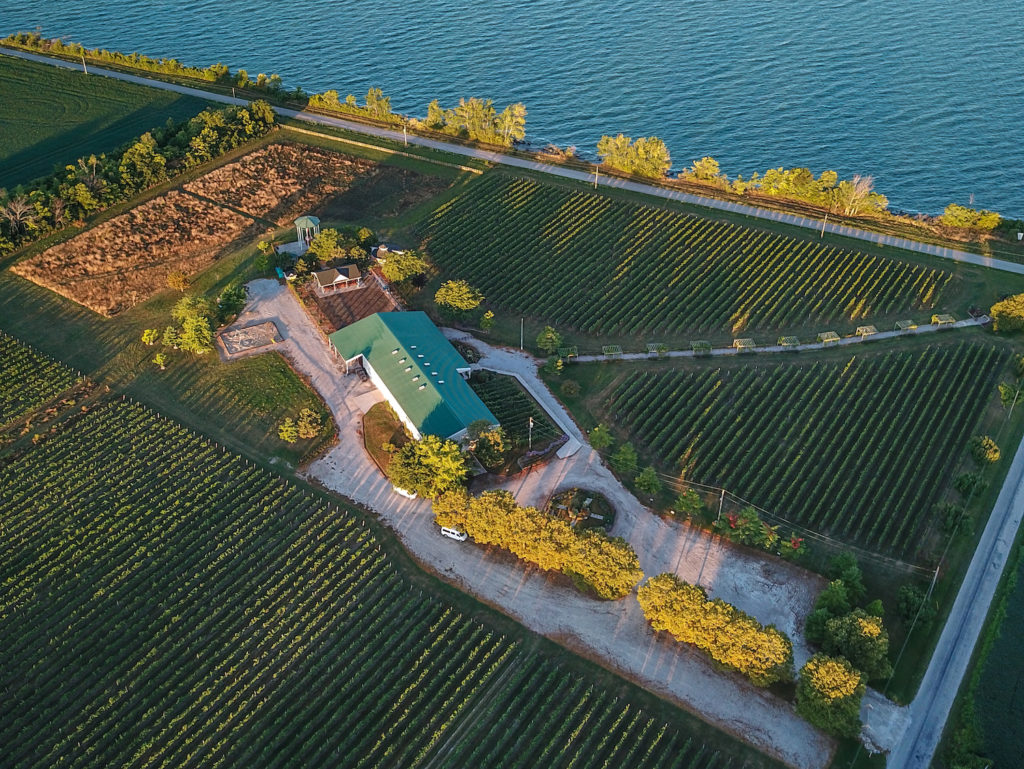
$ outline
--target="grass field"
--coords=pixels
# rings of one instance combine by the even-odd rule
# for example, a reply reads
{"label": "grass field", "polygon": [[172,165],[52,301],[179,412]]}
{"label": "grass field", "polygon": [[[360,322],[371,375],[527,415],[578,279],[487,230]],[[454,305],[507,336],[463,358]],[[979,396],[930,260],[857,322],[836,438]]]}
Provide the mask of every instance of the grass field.
{"label": "grass field", "polygon": [[987,343],[931,343],[922,350],[856,353],[815,360],[703,362],[680,367],[649,370],[626,366],[591,404],[599,409],[595,416],[621,431],[664,468],[698,482],[720,485],[779,516],[841,539],[894,555],[916,557],[928,546],[934,506],[949,487],[953,470],[964,456],[965,443],[996,398],[996,379],[1009,355],[1003,347]]}
{"label": "grass field", "polygon": [[440,207],[423,224],[421,233],[431,256],[446,277],[462,277],[481,290],[491,304],[509,313],[521,313],[592,335],[674,335],[713,332],[737,334],[758,330],[800,329],[834,323],[844,332],[861,323],[929,312],[942,304],[954,272],[745,227],[492,172]]}
{"label": "grass field", "polygon": [[0,463],[0,484],[7,500],[0,554],[0,673],[8,716],[0,721],[0,740],[9,767],[159,765],[192,766],[489,767],[767,767],[776,766],[676,711],[667,716],[643,694],[621,696],[572,665],[536,651],[536,642],[522,629],[507,632],[410,583],[359,518],[134,402],[116,400],[75,415],[57,432]]}
{"label": "grass field", "polygon": [[211,103],[204,100],[22,60],[0,55],[0,187],[10,188],[52,172],[54,167],[73,162],[84,154],[108,152],[147,131],[164,124],[169,117],[178,120],[192,117]]}

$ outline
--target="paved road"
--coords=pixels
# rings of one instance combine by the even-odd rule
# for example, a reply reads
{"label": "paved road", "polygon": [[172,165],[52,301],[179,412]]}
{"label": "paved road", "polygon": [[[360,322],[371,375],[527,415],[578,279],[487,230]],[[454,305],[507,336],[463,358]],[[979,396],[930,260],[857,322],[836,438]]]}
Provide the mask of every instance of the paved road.
{"label": "paved road", "polygon": [[[953,249],[825,222],[815,219],[697,195],[619,178],[599,176],[596,180],[601,186],[618,188],[713,209],[737,213],[760,219],[776,221],[812,230],[828,232],[880,245],[893,247],[1018,274],[1024,274],[1024,265]],[[449,153],[514,167],[537,171],[569,179],[594,183],[595,174],[495,152],[413,135],[406,136],[400,131],[368,125],[352,121],[277,107],[277,113],[314,124],[327,125],[381,138],[400,141]],[[125,73],[108,70],[90,65],[90,73],[228,104],[247,104],[248,100]],[[75,70],[81,65],[19,50],[3,48],[1,54]]]}
{"label": "paved road", "polygon": [[1024,441],[1013,458],[1011,466],[917,694],[909,708],[909,726],[888,760],[887,769],[927,769],[931,764],[961,682],[964,677],[1024,514]]}

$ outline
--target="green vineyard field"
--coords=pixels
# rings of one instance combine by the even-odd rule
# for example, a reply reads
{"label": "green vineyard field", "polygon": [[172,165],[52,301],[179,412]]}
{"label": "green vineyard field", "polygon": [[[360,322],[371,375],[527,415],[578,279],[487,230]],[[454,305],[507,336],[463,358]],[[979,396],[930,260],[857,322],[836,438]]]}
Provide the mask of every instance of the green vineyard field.
{"label": "green vineyard field", "polygon": [[70,387],[76,378],[75,373],[64,365],[53,361],[0,331],[0,427],[26,415],[35,409],[53,399]]}
{"label": "green vineyard field", "polygon": [[953,273],[666,210],[492,173],[488,174],[430,215],[421,231],[429,254],[446,276],[464,278],[482,291],[492,305],[593,334],[676,333],[706,331],[737,333],[744,330],[800,328],[823,322],[853,322],[935,307]]}
{"label": "green vineyard field", "polygon": [[0,483],[5,499],[0,557],[0,684],[4,692],[0,736],[4,767],[390,767],[488,766],[495,767],[739,767],[735,756],[704,747],[706,730],[699,735],[645,713],[627,698],[613,696],[554,659],[525,652],[520,643],[410,584],[367,528],[343,510],[133,402],[113,401],[73,415],[62,430],[0,459]]}
{"label": "green vineyard field", "polygon": [[843,360],[722,367],[705,366],[674,371],[640,371],[620,378],[605,395],[608,418],[628,429],[632,439],[693,481],[719,485],[784,518],[878,551],[902,555],[914,552],[926,530],[936,502],[949,486],[952,469],[964,454],[966,441],[996,392],[996,377],[1008,356],[1002,349],[988,344],[961,343],[929,346],[921,351],[858,355]]}
{"label": "green vineyard field", "polygon": [[533,439],[536,445],[545,445],[561,436],[562,432],[513,377],[495,374],[484,371],[474,373],[469,382],[472,388],[496,418],[510,439],[517,445],[525,445],[528,440],[530,418],[533,417]]}

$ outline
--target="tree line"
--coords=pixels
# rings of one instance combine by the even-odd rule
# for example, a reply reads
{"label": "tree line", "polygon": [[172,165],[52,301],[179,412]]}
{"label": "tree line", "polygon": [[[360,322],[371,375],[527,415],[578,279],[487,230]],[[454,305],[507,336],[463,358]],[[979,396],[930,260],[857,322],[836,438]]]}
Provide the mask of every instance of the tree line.
{"label": "tree line", "polygon": [[146,133],[112,153],[83,157],[48,176],[9,191],[0,190],[0,255],[37,240],[70,224],[80,225],[87,217],[127,200],[148,189],[271,131],[275,121],[273,110],[266,101],[256,101],[245,107],[209,108],[187,121],[168,121],[165,126]]}
{"label": "tree line", "polygon": [[466,532],[479,544],[498,546],[544,570],[561,572],[569,576],[580,589],[591,592],[604,599],[618,599],[628,594],[643,576],[636,553],[623,538],[608,536],[593,529],[578,532],[566,521],[531,507],[520,507],[508,491],[489,491],[475,497],[458,488],[435,499],[433,505],[435,520],[440,526],[457,528]]}

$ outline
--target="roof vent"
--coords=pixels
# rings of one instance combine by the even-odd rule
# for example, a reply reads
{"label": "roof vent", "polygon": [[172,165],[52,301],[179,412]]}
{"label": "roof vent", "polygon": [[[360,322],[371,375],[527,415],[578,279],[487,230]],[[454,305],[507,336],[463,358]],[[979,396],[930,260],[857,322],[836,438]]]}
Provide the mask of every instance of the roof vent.
{"label": "roof vent", "polygon": [[417,347],[417,345],[410,345],[410,349],[416,349]]}
{"label": "roof vent", "polygon": [[398,353],[400,348],[395,348],[392,352],[393,355]]}
{"label": "roof vent", "polygon": [[398,360],[399,364],[403,364],[406,363],[407,359],[408,358],[404,357]]}
{"label": "roof vent", "polygon": [[420,390],[422,390],[426,388],[426,384],[422,384],[417,388]]}
{"label": "roof vent", "polygon": [[439,372],[435,371],[434,370],[431,374],[436,377],[439,375]]}
{"label": "roof vent", "polygon": [[439,379],[438,384],[444,384],[444,380],[440,380]]}
{"label": "roof vent", "polygon": [[412,365],[408,366],[403,370],[406,372],[410,372],[412,369]]}
{"label": "roof vent", "polygon": [[417,374],[417,375],[412,378],[412,381],[417,381],[420,379],[420,375]]}
{"label": "roof vent", "polygon": [[424,354],[418,354],[417,357],[418,358],[422,359],[424,356]]}
{"label": "roof vent", "polygon": [[430,362],[424,362],[423,366],[428,368],[431,366]]}

